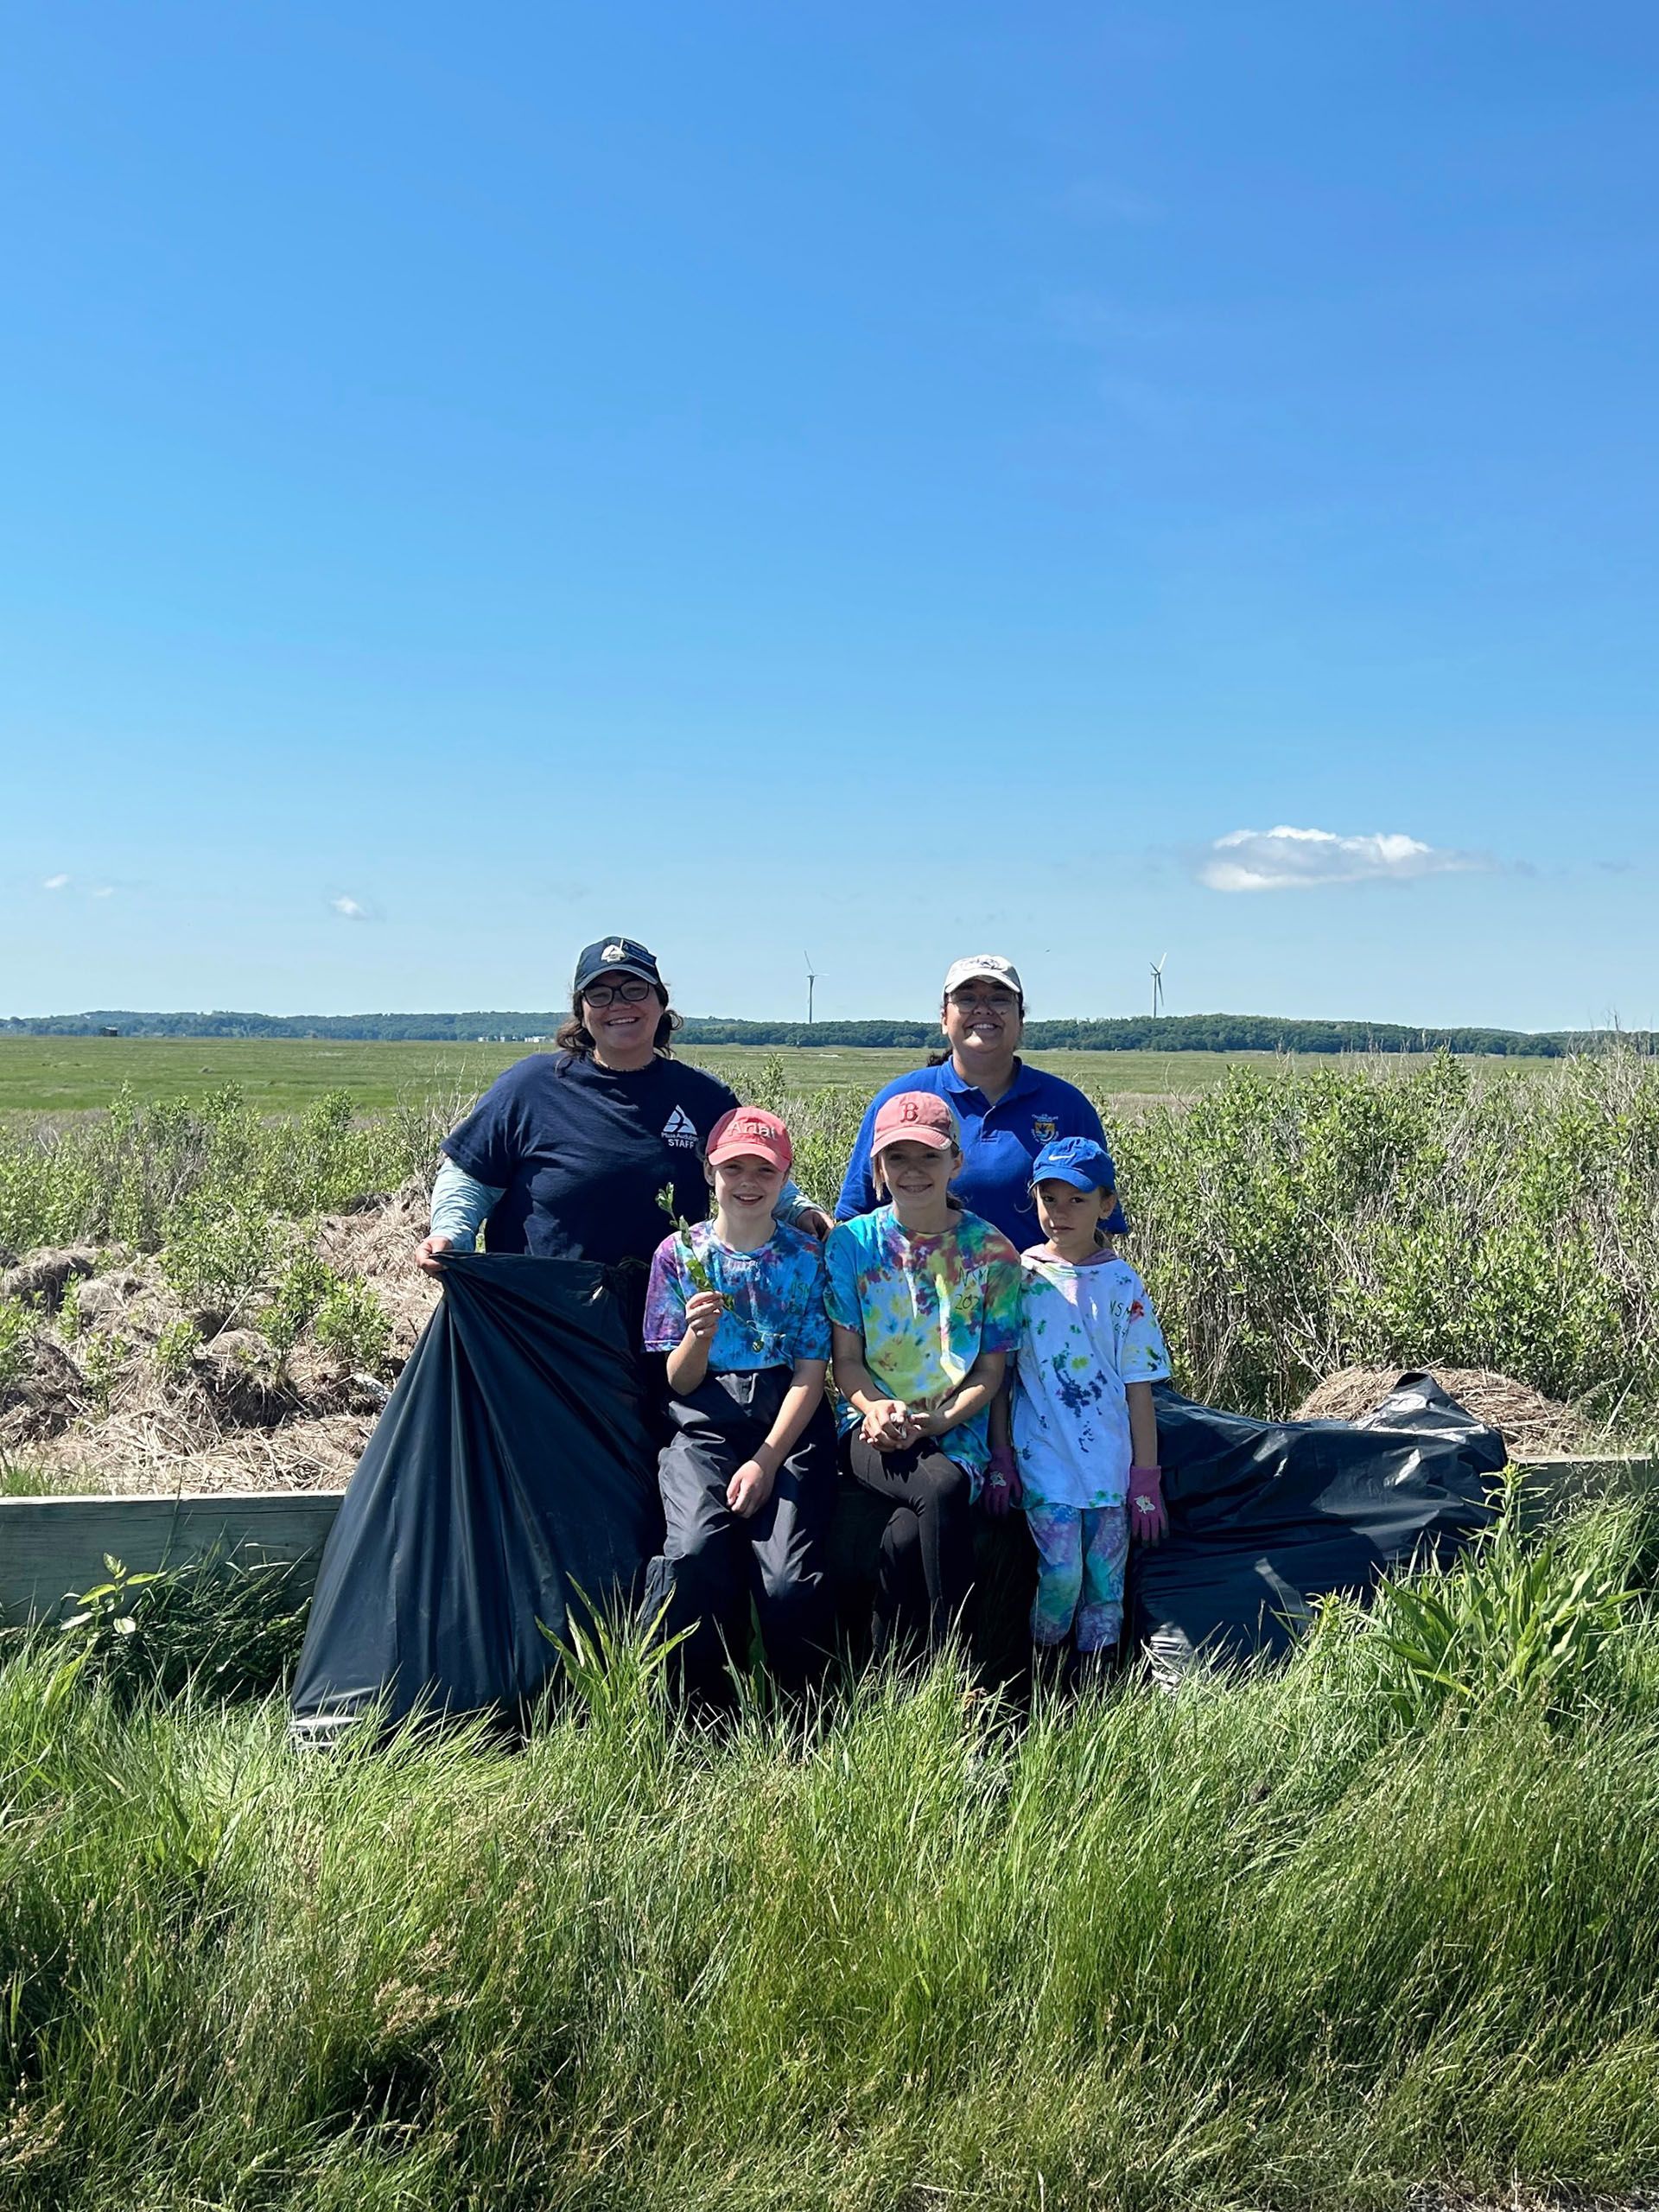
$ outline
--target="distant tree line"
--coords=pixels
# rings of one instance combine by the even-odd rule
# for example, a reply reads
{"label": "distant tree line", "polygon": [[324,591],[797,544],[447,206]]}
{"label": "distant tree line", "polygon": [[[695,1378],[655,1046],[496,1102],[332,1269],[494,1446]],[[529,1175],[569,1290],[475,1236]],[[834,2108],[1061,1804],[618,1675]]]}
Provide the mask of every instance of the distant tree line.
{"label": "distant tree line", "polygon": [[[1554,1057],[1605,1049],[1617,1033],[1642,1052],[1659,1045],[1654,1033],[1598,1031],[1530,1033],[1476,1027],[1449,1027],[1228,1014],[1033,1020],[1025,1039],[1032,1050],[1272,1052],[1306,1053],[1449,1052],[1497,1056]],[[126,1038],[379,1039],[452,1043],[550,1039],[566,1014],[563,1010],[535,1013],[491,1011],[435,1014],[274,1016],[246,1013],[151,1013],[106,1010],[52,1017],[0,1019],[0,1034],[92,1036],[113,1032]],[[917,1020],[754,1021],[702,1017],[687,1019],[682,1035],[686,1044],[807,1047],[879,1047],[924,1051],[938,1042],[937,1025]]]}

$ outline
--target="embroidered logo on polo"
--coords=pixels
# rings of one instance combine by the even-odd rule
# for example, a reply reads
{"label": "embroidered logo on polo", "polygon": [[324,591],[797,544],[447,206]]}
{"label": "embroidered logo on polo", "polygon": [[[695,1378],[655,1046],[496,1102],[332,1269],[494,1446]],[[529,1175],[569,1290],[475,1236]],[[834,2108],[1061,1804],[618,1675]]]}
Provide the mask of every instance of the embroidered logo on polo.
{"label": "embroidered logo on polo", "polygon": [[699,1146],[700,1139],[695,1124],[682,1107],[676,1105],[665,1123],[662,1134],[665,1141],[673,1146],[695,1149]]}
{"label": "embroidered logo on polo", "polygon": [[1033,1135],[1038,1144],[1046,1144],[1055,1140],[1058,1135],[1058,1120],[1052,1116],[1033,1116],[1032,1126]]}

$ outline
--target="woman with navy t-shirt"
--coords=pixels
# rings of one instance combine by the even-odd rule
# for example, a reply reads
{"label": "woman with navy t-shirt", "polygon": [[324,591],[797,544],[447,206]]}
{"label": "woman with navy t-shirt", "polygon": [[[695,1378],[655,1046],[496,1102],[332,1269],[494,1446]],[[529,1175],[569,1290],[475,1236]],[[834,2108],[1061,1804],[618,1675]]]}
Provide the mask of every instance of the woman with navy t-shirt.
{"label": "woman with navy t-shirt", "polygon": [[[701,1156],[710,1130],[738,1099],[719,1078],[671,1058],[667,1047],[677,1025],[653,953],[634,939],[614,936],[586,946],[576,963],[571,1016],[557,1032],[556,1053],[533,1053],[505,1071],[442,1144],[429,1235],[416,1253],[418,1265],[436,1273],[443,1251],[471,1249],[481,1224],[491,1251],[618,1264],[649,1262],[667,1226],[658,1193],[670,1186],[677,1214],[690,1222],[705,1217],[709,1195]],[[828,1225],[790,1189],[785,1216],[818,1234]]]}

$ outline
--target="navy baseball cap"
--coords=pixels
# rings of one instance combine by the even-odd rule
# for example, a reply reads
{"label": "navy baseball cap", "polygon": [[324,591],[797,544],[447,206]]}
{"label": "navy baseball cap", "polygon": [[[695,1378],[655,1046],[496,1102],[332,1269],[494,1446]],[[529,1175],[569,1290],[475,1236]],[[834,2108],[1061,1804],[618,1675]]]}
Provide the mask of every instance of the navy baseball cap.
{"label": "navy baseball cap", "polygon": [[664,988],[654,955],[639,942],[624,937],[615,936],[598,940],[585,947],[577,958],[573,989],[577,995],[601,974],[618,972],[639,977],[663,993]]}
{"label": "navy baseball cap", "polygon": [[[1109,1152],[1102,1145],[1085,1137],[1073,1136],[1053,1140],[1043,1146],[1033,1160],[1031,1178],[1033,1185],[1044,1180],[1058,1179],[1079,1190],[1115,1191],[1116,1169]],[[1116,1205],[1103,1226],[1109,1233],[1122,1233],[1128,1227],[1120,1205]]]}

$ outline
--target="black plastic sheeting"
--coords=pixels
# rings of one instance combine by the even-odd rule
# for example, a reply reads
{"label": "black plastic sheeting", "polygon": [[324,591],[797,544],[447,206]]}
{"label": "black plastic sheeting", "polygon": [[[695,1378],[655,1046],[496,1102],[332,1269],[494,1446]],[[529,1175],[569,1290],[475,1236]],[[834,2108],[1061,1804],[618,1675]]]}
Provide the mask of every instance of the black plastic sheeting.
{"label": "black plastic sheeting", "polygon": [[1282,1650],[1309,1618],[1311,1600],[1334,1592],[1368,1593],[1382,1575],[1418,1560],[1446,1560],[1492,1522],[1491,1480],[1509,1458],[1501,1433],[1479,1423],[1426,1375],[1406,1374],[1380,1406],[1357,1425],[1325,1421],[1274,1424],[1198,1405],[1164,1386],[1155,1392],[1170,1535],[1161,1545],[1136,1553],[1130,1578],[1129,1633],[1166,1680],[1199,1665]]}
{"label": "black plastic sheeting", "polygon": [[326,1742],[378,1704],[391,1724],[418,1707],[454,1716],[485,1712],[519,1719],[558,1662],[545,1629],[563,1636],[575,1590],[599,1604],[633,1597],[662,1526],[639,1366],[633,1355],[637,1301],[607,1269],[586,1262],[484,1255],[452,1256],[443,1266],[444,1297],[404,1371],[349,1485],[324,1553],[291,1701],[297,1739]]}
{"label": "black plastic sheeting", "polygon": [[[563,1637],[578,1591],[600,1608],[637,1602],[662,1529],[648,1371],[636,1355],[640,1285],[592,1263],[489,1255],[453,1256],[443,1266],[444,1297],[404,1372],[349,1486],[325,1550],[292,1700],[296,1739],[325,1742],[377,1707],[390,1724],[415,1711],[522,1719],[558,1662],[548,1633]],[[1492,1521],[1489,1480],[1506,1462],[1504,1444],[1423,1376],[1408,1376],[1363,1423],[1270,1423],[1200,1406],[1161,1385],[1155,1393],[1171,1531],[1163,1545],[1135,1554],[1129,1583],[1129,1633],[1166,1680],[1200,1664],[1283,1649],[1321,1594],[1364,1592],[1415,1558],[1446,1558]],[[1034,1560],[1021,1515],[980,1521],[977,1650],[992,1675],[1009,1675],[1024,1665]],[[830,1553],[843,1624],[856,1620],[885,1515],[860,1514],[866,1494],[844,1483]]]}

